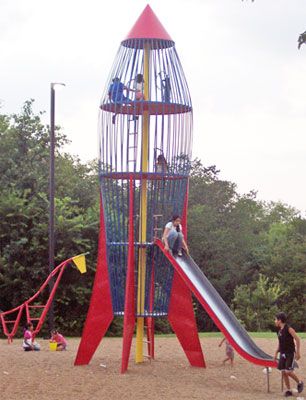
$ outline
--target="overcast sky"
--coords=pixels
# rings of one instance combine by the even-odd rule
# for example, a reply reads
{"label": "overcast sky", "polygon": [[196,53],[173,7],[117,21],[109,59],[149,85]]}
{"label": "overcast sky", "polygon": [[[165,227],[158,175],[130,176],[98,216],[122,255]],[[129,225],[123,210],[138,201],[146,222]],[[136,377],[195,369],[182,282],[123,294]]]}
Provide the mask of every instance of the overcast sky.
{"label": "overcast sky", "polygon": [[[215,164],[221,171],[221,177],[237,183],[239,193],[245,193],[253,189],[257,190],[259,199],[284,202],[299,209],[306,215],[306,44],[297,51],[297,36],[306,29],[306,0],[300,0],[166,0],[151,0],[149,3],[174,41],[186,75],[194,105],[194,135],[193,156],[201,159],[205,165]],[[49,121],[50,82],[57,81],[65,82],[67,87],[56,95],[56,123],[60,125],[73,143],[66,149],[86,161],[97,157],[97,121],[99,100],[118,47],[148,2],[142,0],[86,0],[0,0],[0,95],[3,113],[19,112],[24,100],[35,98],[35,111],[46,110],[45,123]]]}

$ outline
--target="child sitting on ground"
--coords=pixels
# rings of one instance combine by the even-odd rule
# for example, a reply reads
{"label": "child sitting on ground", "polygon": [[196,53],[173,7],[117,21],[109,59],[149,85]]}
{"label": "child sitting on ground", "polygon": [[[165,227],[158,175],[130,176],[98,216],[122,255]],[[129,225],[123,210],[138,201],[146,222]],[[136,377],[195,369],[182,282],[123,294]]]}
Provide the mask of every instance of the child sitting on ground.
{"label": "child sitting on ground", "polygon": [[40,345],[34,340],[33,333],[34,328],[32,323],[27,323],[25,326],[24,332],[23,349],[26,351],[30,351],[34,350],[35,351],[39,351],[40,349]]}
{"label": "child sitting on ground", "polygon": [[57,347],[56,349],[57,351],[61,351],[66,350],[67,346],[67,341],[62,334],[61,334],[56,330],[52,330],[51,333],[51,337],[50,342],[55,343],[57,343]]}
{"label": "child sitting on ground", "polygon": [[234,356],[234,352],[233,348],[230,343],[229,343],[225,337],[224,337],[220,343],[219,342],[219,347],[221,347],[224,341],[226,345],[225,353],[226,351],[226,357],[223,361],[223,365],[225,365],[226,361],[230,361],[231,366],[233,366]]}

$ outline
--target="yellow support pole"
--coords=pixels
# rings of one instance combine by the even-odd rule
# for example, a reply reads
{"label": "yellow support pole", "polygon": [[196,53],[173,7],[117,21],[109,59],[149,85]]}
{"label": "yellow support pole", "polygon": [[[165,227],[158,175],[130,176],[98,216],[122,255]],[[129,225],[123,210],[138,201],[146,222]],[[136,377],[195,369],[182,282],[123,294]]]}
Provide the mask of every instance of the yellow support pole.
{"label": "yellow support pole", "polygon": [[[137,309],[138,314],[144,314],[145,292],[146,259],[146,247],[140,247],[139,250],[138,275]],[[140,203],[139,234],[139,243],[146,243],[147,217],[147,180],[143,178],[141,182]],[[141,172],[148,172],[148,158],[149,136],[149,115],[147,111],[143,111],[142,132],[141,160]],[[144,317],[138,317],[136,327],[136,353],[135,360],[137,364],[143,362],[143,348],[144,326]],[[147,43],[144,47],[144,97],[147,101],[149,97],[149,44]]]}

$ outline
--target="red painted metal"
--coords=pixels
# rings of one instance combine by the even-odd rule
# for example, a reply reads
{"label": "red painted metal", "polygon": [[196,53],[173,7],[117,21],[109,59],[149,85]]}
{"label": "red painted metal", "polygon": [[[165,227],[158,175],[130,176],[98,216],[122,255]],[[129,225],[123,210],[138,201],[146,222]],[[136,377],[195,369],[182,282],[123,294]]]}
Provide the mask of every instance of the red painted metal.
{"label": "red painted metal", "polygon": [[186,176],[184,175],[172,175],[157,173],[146,173],[140,172],[136,173],[122,172],[112,172],[105,175],[103,175],[103,179],[122,179],[126,180],[131,178],[135,180],[140,180],[144,179],[151,180],[177,180],[186,178]]}
{"label": "red painted metal", "polygon": [[[14,337],[17,331],[22,314],[24,308],[24,304],[22,304],[22,305],[12,310],[5,312],[1,313],[0,316],[2,324],[3,331],[6,336],[7,336],[9,345],[11,343],[12,343]],[[17,311],[17,315],[15,320],[5,320],[5,315],[10,315],[16,313]],[[7,325],[8,324],[13,324],[13,329],[9,332]]]}
{"label": "red painted metal", "polygon": [[134,275],[135,267],[134,242],[134,188],[133,181],[134,180],[130,179],[129,186],[129,231],[128,235],[129,239],[128,252],[128,260],[126,280],[124,314],[123,339],[122,359],[121,370],[121,374],[127,371],[129,359],[132,340],[134,331],[135,321],[135,279]]}
{"label": "red painted metal", "polygon": [[167,40],[172,40],[170,36],[165,29],[149,5],[147,5],[128,34],[126,39],[133,39],[142,38],[140,39],[148,38],[153,39],[151,38]]}
{"label": "red painted metal", "polygon": [[[38,320],[38,322],[32,334],[33,338],[37,335],[41,328],[43,324],[49,310],[54,297],[59,284],[67,263],[64,263],[60,269],[59,270],[58,275],[48,299],[46,305],[38,308],[43,308],[43,310]],[[29,302],[27,302],[26,305],[26,311],[28,311],[29,306]],[[28,320],[28,322],[33,321],[33,317],[32,319]]]}
{"label": "red painted metal", "polygon": [[[26,314],[26,318],[27,322],[38,321],[34,329],[33,334],[33,338],[37,335],[41,328],[43,324],[51,303],[55,295],[55,293],[65,268],[68,263],[71,262],[72,258],[70,258],[61,263],[60,265],[55,268],[35,294],[21,305],[11,310],[4,312],[0,313],[0,317],[2,324],[4,334],[8,337],[8,343],[11,343],[16,333],[22,316],[23,310],[25,310]],[[39,295],[41,294],[48,284],[51,278],[58,274],[58,276],[54,285],[53,289],[50,294],[46,305],[31,304],[38,299]],[[39,317],[31,318],[30,312],[30,308],[41,308],[42,312]],[[5,317],[14,315],[17,311],[18,312],[15,319],[6,320]],[[13,327],[11,331],[8,330],[7,324],[13,324]]]}
{"label": "red painted metal", "polygon": [[193,307],[191,293],[176,270],[174,273],[171,295],[168,314],[168,318],[172,328],[176,334],[181,345],[191,365],[197,367],[206,367],[199,338]]}
{"label": "red painted metal", "polygon": [[162,243],[159,239],[155,239],[155,244],[162,250],[164,254],[171,263],[184,282],[193,293],[214,322],[219,329],[222,332],[229,342],[242,357],[255,364],[268,367],[276,367],[276,363],[274,361],[262,360],[252,356],[243,350],[233,339],[227,330],[222,323],[217,317],[213,310],[207,303],[190,280],[188,278],[177,263],[174,257],[170,253],[165,251]]}
{"label": "red painted metal", "polygon": [[[148,354],[153,360],[154,358],[154,347],[155,349],[154,342],[154,318],[150,317],[146,317],[147,334],[148,350]],[[149,296],[149,310],[152,314],[154,308],[155,276],[154,270],[155,268],[154,261],[154,257],[153,255],[152,261],[152,265],[151,282]]]}
{"label": "red painted metal", "polygon": [[152,317],[148,317],[146,318],[147,334],[148,350],[148,354],[150,358],[154,359],[155,355],[154,335],[154,318]]}
{"label": "red painted metal", "polygon": [[174,103],[157,102],[149,101],[138,101],[136,102],[131,102],[126,104],[120,103],[105,103],[100,106],[102,110],[114,113],[126,114],[131,115],[141,115],[146,112],[152,115],[158,115],[179,114],[186,113],[191,111],[191,106]]}
{"label": "red painted metal", "polygon": [[[199,367],[206,367],[206,366],[199,338],[193,306],[191,293],[177,272],[175,270],[174,273],[169,309],[168,319],[182,346],[191,365]],[[189,180],[188,180],[184,203],[182,218],[182,226],[185,240],[187,241],[187,214],[188,204],[189,184]]]}
{"label": "red painted metal", "polygon": [[102,198],[101,197],[100,216],[100,231],[97,268],[94,283],[89,309],[85,323],[81,340],[75,361],[75,365],[81,365],[88,364],[102,339],[104,336],[114,316],[113,313],[110,287],[106,251],[107,253],[106,242],[106,236],[105,223]]}

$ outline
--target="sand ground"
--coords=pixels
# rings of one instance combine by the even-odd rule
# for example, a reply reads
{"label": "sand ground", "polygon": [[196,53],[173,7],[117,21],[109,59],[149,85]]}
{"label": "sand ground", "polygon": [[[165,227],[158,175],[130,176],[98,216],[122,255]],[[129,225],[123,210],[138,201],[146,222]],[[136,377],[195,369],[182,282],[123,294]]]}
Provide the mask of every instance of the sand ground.
{"label": "sand ground", "polygon": [[[156,337],[156,359],[140,365],[133,362],[134,348],[132,350],[129,369],[126,374],[119,374],[121,360],[122,342],[121,338],[105,338],[88,366],[74,367],[73,364],[80,339],[69,339],[69,350],[62,352],[50,352],[47,340],[40,339],[41,352],[24,352],[21,347],[21,340],[16,340],[9,346],[5,340],[0,340],[0,400],[49,400],[58,399],[62,400],[143,399],[161,399],[165,400],[184,399],[207,399],[232,400],[267,399],[272,400],[282,398],[280,379],[278,371],[273,370],[270,376],[271,393],[267,394],[267,380],[262,367],[250,364],[235,353],[235,364],[233,368],[221,366],[225,348],[218,348],[219,338],[202,338],[201,341],[207,364],[207,369],[194,368],[190,367],[176,338],[172,337]],[[274,339],[256,339],[257,344],[268,353],[273,354],[276,343]],[[298,372],[305,380],[305,372],[306,340],[302,340],[302,358]],[[306,393],[298,395],[306,398]]]}

